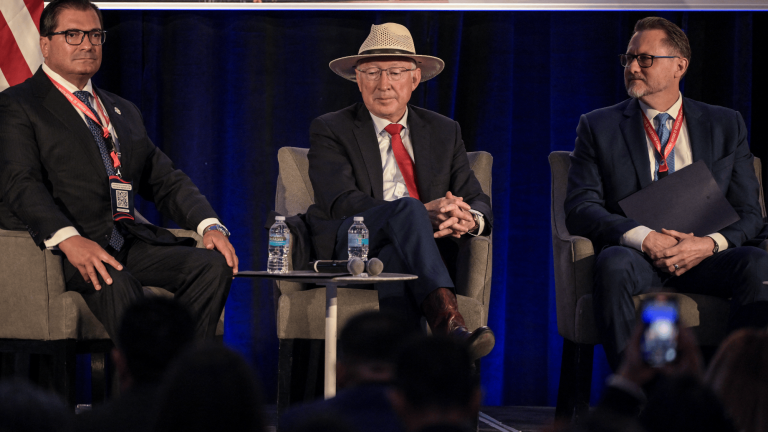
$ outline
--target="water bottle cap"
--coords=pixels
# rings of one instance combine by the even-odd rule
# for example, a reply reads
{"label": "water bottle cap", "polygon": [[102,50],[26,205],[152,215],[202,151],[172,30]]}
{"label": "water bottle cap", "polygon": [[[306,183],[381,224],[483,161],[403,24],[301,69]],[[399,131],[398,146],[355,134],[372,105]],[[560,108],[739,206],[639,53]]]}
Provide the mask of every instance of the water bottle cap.
{"label": "water bottle cap", "polygon": [[357,222],[362,222],[364,221],[364,217],[354,217],[354,221]]}
{"label": "water bottle cap", "polygon": [[285,216],[276,216],[275,219],[275,221],[285,221]]}

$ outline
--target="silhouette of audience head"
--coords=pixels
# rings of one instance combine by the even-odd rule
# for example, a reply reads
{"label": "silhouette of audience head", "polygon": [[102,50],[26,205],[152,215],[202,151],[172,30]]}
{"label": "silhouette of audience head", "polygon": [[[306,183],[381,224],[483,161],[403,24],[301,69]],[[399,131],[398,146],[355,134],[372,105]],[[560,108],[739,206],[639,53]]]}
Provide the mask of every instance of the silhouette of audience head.
{"label": "silhouette of audience head", "polygon": [[183,305],[171,299],[159,297],[147,297],[131,305],[123,315],[118,333],[117,347],[112,354],[120,378],[121,386],[125,389],[136,383],[159,383],[168,366],[194,339],[195,323],[191,315]]}
{"label": "silhouette of audience head", "polygon": [[72,430],[73,424],[73,415],[59,397],[40,388],[24,380],[16,378],[0,381],[0,432],[66,432]]}
{"label": "silhouette of audience head", "polygon": [[692,375],[679,375],[677,376],[662,376],[654,384],[648,395],[648,402],[640,416],[640,424],[649,432],[680,432],[735,431],[733,424],[726,414],[720,401],[711,389],[704,384],[699,377]]}
{"label": "silhouette of audience head", "polygon": [[439,425],[465,427],[478,415],[481,396],[479,381],[466,347],[453,339],[441,337],[420,337],[411,340],[403,347],[397,360],[395,383],[391,396],[392,405],[402,420],[407,431],[412,432]]}
{"label": "silhouette of audience head", "polygon": [[768,432],[768,330],[743,329],[733,333],[722,343],[710,365],[705,376],[705,381],[717,394],[739,430],[746,432]]}
{"label": "silhouette of audience head", "polygon": [[172,364],[163,383],[158,401],[160,409],[155,430],[165,432],[248,431],[264,431],[261,400],[258,386],[251,368],[240,355],[219,344],[207,343],[187,350]]}
{"label": "silhouette of audience head", "polygon": [[342,330],[339,339],[339,353],[337,363],[337,385],[339,389],[346,388],[365,383],[390,383],[394,377],[394,369],[399,345],[415,331],[395,315],[379,312],[365,312],[350,319]]}

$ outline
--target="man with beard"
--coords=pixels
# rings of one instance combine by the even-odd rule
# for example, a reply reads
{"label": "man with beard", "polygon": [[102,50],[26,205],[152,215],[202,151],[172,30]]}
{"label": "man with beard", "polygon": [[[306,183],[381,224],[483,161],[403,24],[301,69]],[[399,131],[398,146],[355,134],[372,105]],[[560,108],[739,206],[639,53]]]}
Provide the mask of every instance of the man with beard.
{"label": "man with beard", "polygon": [[[589,238],[594,244],[597,255],[594,268],[594,303],[595,317],[609,361],[615,369],[630,338],[635,312],[632,296],[648,292],[653,287],[663,286],[665,290],[712,295],[733,299],[729,327],[742,322],[743,306],[768,299],[768,254],[757,248],[740,246],[759,233],[763,223],[758,197],[758,183],[752,166],[753,160],[747,141],[747,130],[740,114],[732,110],[697,102],[682,96],[678,87],[689,66],[691,55],[688,39],[679,27],[663,18],[649,17],[637,22],[626,53],[620,56],[626,87],[631,99],[614,106],[597,110],[581,116],[571,163],[565,208],[569,233]],[[620,201],[656,181],[697,161],[704,161],[741,220],[704,238],[671,230],[655,231],[626,216],[619,205]],[[665,211],[662,201],[657,210]]]}

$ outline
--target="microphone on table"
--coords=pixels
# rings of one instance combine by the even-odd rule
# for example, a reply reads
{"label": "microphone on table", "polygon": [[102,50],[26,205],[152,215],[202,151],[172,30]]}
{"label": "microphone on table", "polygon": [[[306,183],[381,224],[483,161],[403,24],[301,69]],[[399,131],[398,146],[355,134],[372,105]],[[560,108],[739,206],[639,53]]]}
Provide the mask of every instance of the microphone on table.
{"label": "microphone on table", "polygon": [[383,270],[383,264],[379,259],[375,258],[370,259],[367,263],[358,258],[353,258],[349,260],[318,260],[310,263],[310,267],[317,273],[348,273],[354,276],[359,276],[366,270],[370,276],[379,275]]}
{"label": "microphone on table", "polygon": [[383,262],[377,258],[372,258],[366,262],[366,269],[367,273],[371,276],[377,276],[383,272]]}

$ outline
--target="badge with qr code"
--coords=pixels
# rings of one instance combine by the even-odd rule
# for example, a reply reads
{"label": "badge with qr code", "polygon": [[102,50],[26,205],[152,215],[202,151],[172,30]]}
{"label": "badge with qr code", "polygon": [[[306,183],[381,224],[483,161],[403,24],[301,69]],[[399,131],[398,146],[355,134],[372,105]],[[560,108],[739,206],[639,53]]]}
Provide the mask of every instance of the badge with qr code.
{"label": "badge with qr code", "polygon": [[113,216],[114,221],[127,220],[134,220],[134,201],[132,189],[132,183],[122,179],[117,176],[110,176],[109,179]]}

